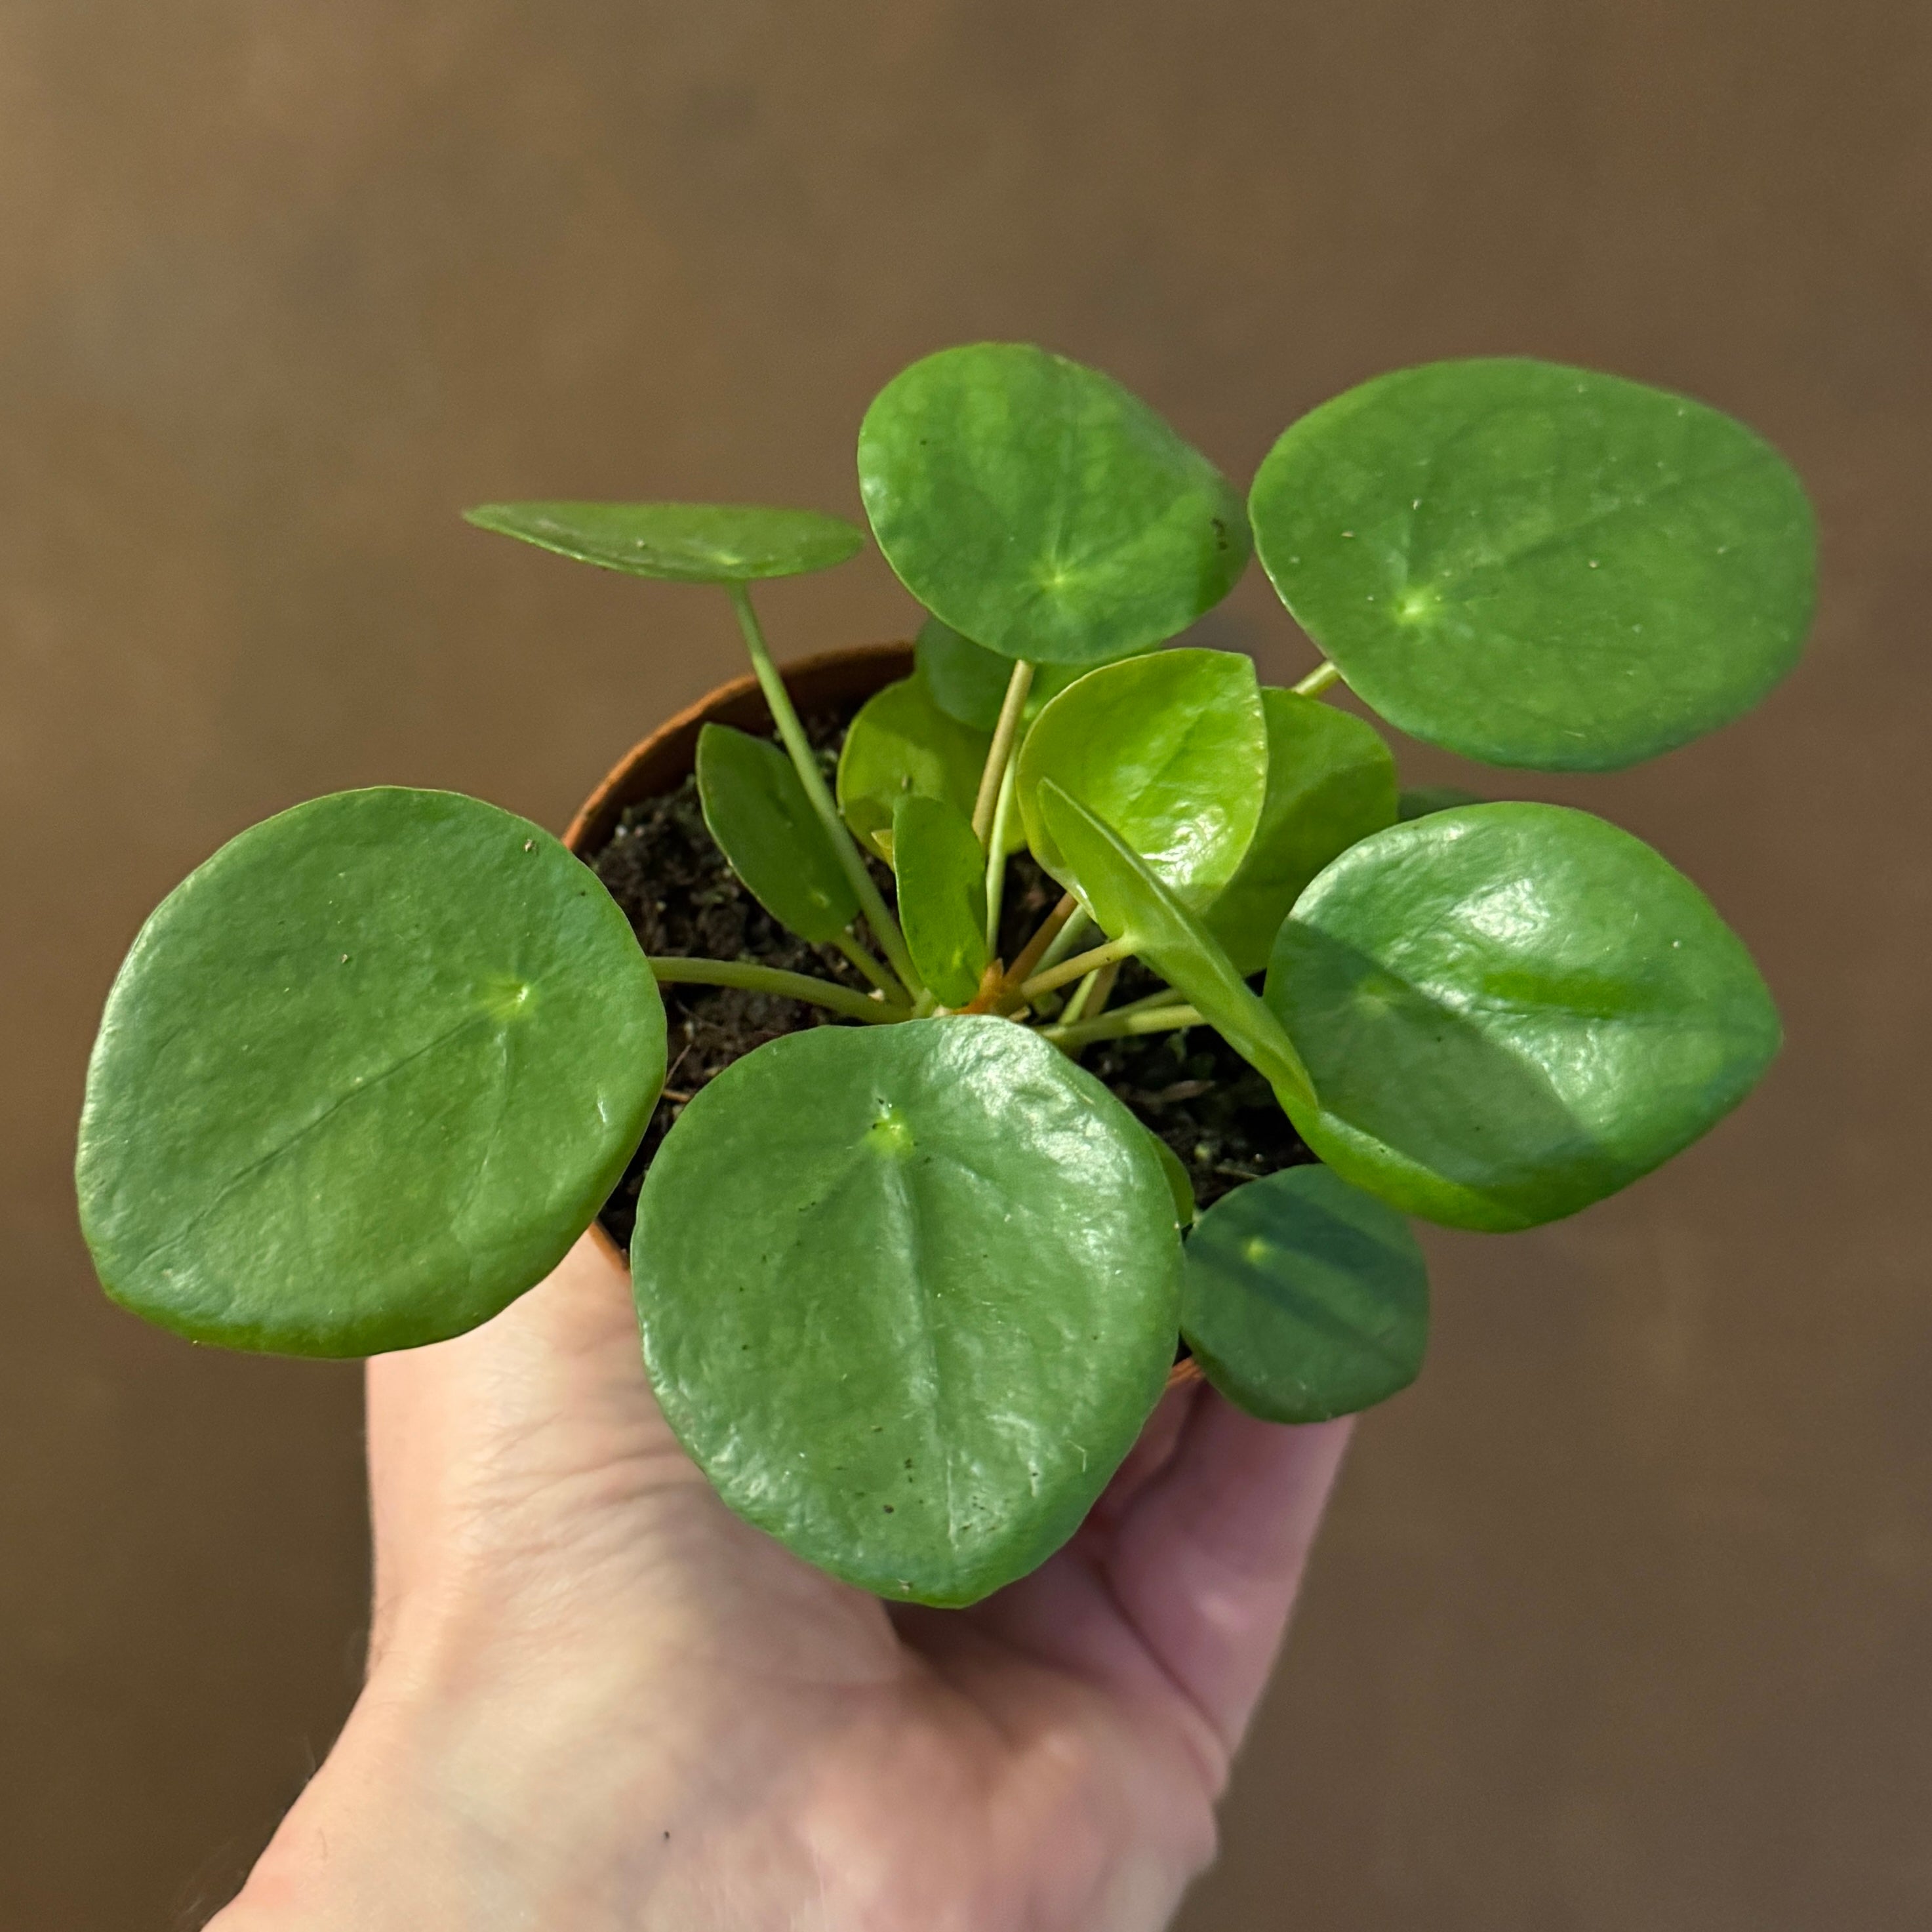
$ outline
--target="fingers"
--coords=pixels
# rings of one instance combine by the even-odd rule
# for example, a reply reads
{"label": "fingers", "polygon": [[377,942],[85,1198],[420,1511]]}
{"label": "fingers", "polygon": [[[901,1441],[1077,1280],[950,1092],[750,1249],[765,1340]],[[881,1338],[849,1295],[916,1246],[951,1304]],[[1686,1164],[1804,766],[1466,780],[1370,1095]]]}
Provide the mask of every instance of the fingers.
{"label": "fingers", "polygon": [[1165,1390],[1136,1442],[1088,1516],[1086,1528],[1088,1532],[1109,1531],[1125,1515],[1133,1501],[1170,1462],[1185,1430],[1192,1409],[1204,1386],[1198,1378],[1172,1384]]}
{"label": "fingers", "polygon": [[1106,1568],[1121,1609],[1168,1676],[1187,1693],[1232,1752],[1268,1678],[1350,1433],[1351,1419],[1297,1428],[1262,1422],[1240,1412],[1211,1388],[1196,1394],[1171,1455],[1129,1500],[1114,1525]]}

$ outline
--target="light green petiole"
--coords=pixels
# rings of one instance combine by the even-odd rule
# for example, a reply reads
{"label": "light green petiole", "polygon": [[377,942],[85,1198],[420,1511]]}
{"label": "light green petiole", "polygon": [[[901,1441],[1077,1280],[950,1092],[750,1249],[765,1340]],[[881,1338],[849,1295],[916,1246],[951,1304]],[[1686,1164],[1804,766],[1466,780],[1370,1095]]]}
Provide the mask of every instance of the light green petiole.
{"label": "light green petiole", "polygon": [[989,956],[997,954],[1006,866],[1006,844],[1016,790],[1017,760],[1009,759],[1000,787],[988,845],[986,884],[986,943]]}
{"label": "light green petiole", "polygon": [[856,843],[842,819],[780,676],[772,661],[745,584],[734,581],[724,586],[730,595],[760,684],[784,745],[814,812],[821,821],[874,936],[905,986],[915,993],[923,988],[897,922],[882,898]]}
{"label": "light green petiole", "polygon": [[1324,660],[1314,670],[1289,688],[1294,694],[1312,698],[1318,696],[1340,680],[1341,674],[1337,666],[1332,661]]}
{"label": "light green petiole", "polygon": [[862,945],[849,928],[834,935],[832,942],[839,952],[891,1002],[904,1004],[911,997],[902,983]]}
{"label": "light green petiole", "polygon": [[814,1004],[851,1018],[876,1024],[908,1020],[913,1016],[910,1007],[892,1004],[814,977],[745,962],[724,962],[706,958],[646,956],[653,976],[661,983],[709,985],[764,993]]}
{"label": "light green petiole", "polygon": [[1034,969],[1041,972],[1056,965],[1071,954],[1093,924],[1089,916],[1082,909],[1070,918],[1044,950]]}
{"label": "light green petiole", "polygon": [[[1069,1026],[1078,1022],[1085,1014],[1088,1002],[1106,968],[1100,967],[1087,974],[1066,998],[1059,1015],[1060,1023]],[[1050,992],[1036,997],[1049,1000],[1054,996]]]}
{"label": "light green petiole", "polygon": [[973,814],[973,830],[984,846],[988,842],[998,797],[1006,771],[1011,764],[1026,701],[1034,674],[1034,664],[1022,658],[1015,662],[980,779]]}
{"label": "light green petiole", "polygon": [[1079,983],[1060,1016],[1062,1023],[1069,1025],[1096,1016],[1105,1010],[1122,962],[1117,962],[1094,969]]}
{"label": "light green petiole", "polygon": [[1142,998],[1113,1010],[1108,1017],[1116,1018],[1186,1004],[1184,996],[1170,986],[1162,986]]}
{"label": "light green petiole", "polygon": [[1204,1023],[1198,1011],[1190,1005],[1168,1005],[1156,1009],[1134,1010],[1124,1009],[1086,1022],[1040,1028],[1040,1036],[1057,1046],[1071,1049],[1105,1039],[1131,1036],[1183,1029]]}
{"label": "light green petiole", "polygon": [[1132,957],[1135,950],[1133,941],[1124,939],[1112,941],[1070,958],[1050,969],[1035,974],[1018,988],[1018,998],[1023,1004],[1040,993],[1082,978],[1097,968]]}

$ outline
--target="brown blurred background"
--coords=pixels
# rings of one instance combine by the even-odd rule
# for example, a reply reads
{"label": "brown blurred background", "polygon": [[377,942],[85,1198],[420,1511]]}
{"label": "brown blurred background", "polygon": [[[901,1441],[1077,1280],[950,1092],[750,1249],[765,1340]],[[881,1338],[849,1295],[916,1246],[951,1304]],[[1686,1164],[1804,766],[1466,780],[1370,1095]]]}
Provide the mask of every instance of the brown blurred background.
{"label": "brown blurred background", "polygon": [[[1319,1925],[1327,1932],[1874,1932],[1932,1919],[1932,1294],[1928,1294],[1927,618],[1932,611],[1932,13],[1921,0],[0,0],[0,784],[4,784],[5,1340],[0,1345],[0,1925],[32,1932],[196,1925],[226,1894],[334,1733],[356,1682],[365,1580],[355,1371],[200,1354],[110,1309],[74,1233],[68,1163],[87,1044],[112,970],[146,909],[226,835],[304,795],[379,780],[458,786],[559,825],[619,751],[739,662],[722,600],[570,568],[466,530],[459,506],[506,494],[724,496],[856,510],[850,445],[869,394],[915,355],[985,335],[1033,338],[1107,367],[1244,480],[1284,424],[1337,388],[1394,364],[1452,354],[1520,351],[1599,365],[1699,394],[1761,427],[1809,478],[1827,535],[1824,610],[1808,664],[1753,718],[1642,770],[1587,782],[1500,782],[1605,811],[1699,878],[1757,952],[1787,1016],[1789,1049],[1756,1098],[1672,1169],[1573,1222],[1509,1240],[1436,1238],[1439,1327],[1425,1379],[1363,1429],[1294,1640],[1226,1806],[1226,1852],[1184,1921],[1199,1932]],[[766,599],[782,651],[904,632],[909,607],[875,556]],[[1256,574],[1208,628],[1278,673],[1312,661]],[[1451,761],[1404,748],[1414,775],[1454,778]]]}

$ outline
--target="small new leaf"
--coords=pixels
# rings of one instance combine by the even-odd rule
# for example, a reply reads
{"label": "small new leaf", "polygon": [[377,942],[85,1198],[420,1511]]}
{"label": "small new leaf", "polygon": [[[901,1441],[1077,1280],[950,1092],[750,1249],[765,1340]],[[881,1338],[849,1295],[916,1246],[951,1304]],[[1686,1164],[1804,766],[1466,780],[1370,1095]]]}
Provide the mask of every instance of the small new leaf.
{"label": "small new leaf", "polygon": [[964,1006],[979,989],[989,957],[986,938],[986,856],[966,815],[949,801],[914,794],[900,798],[893,821],[892,861],[897,884],[898,916],[912,959],[926,986],[947,1006]]}
{"label": "small new leaf", "polygon": [[1021,752],[1016,790],[1029,844],[1042,866],[1066,884],[1068,870],[1040,805],[1041,786],[1049,782],[1082,802],[1128,844],[1178,898],[1198,910],[1210,902],[1240,868],[1262,818],[1269,763],[1268,729],[1252,662],[1243,654],[1175,648],[1094,670],[1053,700],[1037,718]]}
{"label": "small new leaf", "polygon": [[1048,779],[1040,785],[1041,806],[1049,832],[1067,863],[1072,888],[1110,938],[1126,941],[1268,1079],[1286,1108],[1306,1111],[1314,1106],[1314,1088],[1287,1031],[1256,994],[1214,937],[1115,832]]}
{"label": "small new leaf", "polygon": [[741,880],[772,916],[799,936],[815,944],[828,944],[858,916],[858,902],[824,824],[814,812],[790,760],[772,743],[717,723],[706,723],[699,734],[696,766],[701,806],[707,828]]}
{"label": "small new leaf", "polygon": [[840,812],[862,844],[888,857],[894,816],[901,798],[910,795],[944,800],[970,818],[990,742],[990,734],[974,730],[938,709],[921,679],[914,676],[888,685],[870,698],[854,718],[842,748],[837,772],[837,800]]}

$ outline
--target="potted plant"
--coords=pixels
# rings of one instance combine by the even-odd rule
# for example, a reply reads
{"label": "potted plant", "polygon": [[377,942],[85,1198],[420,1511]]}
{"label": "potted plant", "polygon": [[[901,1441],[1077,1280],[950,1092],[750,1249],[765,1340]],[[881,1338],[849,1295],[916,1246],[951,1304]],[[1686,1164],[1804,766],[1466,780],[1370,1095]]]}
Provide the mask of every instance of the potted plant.
{"label": "potted plant", "polygon": [[[751,586],[852,557],[861,531],[807,511],[659,504],[501,504],[471,520],[607,568],[722,586],[736,610],[775,738],[712,721],[695,735],[694,774],[648,807],[710,870],[673,882],[631,841],[631,910],[647,932],[676,891],[686,938],[724,906],[732,958],[644,949],[598,876],[540,827],[458,794],[382,788],[316,799],[241,833],[174,891],[144,926],[111,993],[90,1070],[77,1165],[83,1228],[110,1294],[196,1340],[308,1355],[357,1355],[449,1337],[487,1319],[548,1272],[638,1162],[632,1259],[644,1358],[669,1422],[726,1502],[815,1564],[886,1596],[964,1604],[1032,1568],[1071,1533],[1131,1444],[1181,1354],[1244,1408],[1287,1422],[1358,1410],[1406,1385],[1424,1356],[1428,1290],[1406,1216],[1503,1232],[1575,1212],[1668,1160],[1744,1097],[1779,1045],[1776,1011],[1745,950],[1694,886],[1646,844],[1580,810],[1401,792],[1381,734],[1322,695],[1339,682],[1402,732],[1499,766],[1602,771],[1666,752],[1742,713],[1792,666],[1810,620],[1814,544],[1803,490],[1771,448],[1712,409],[1620,379],[1521,359],[1440,362],[1368,382],[1290,427],[1241,500],[1215,467],[1106,376],[1031,346],[981,344],[929,356],[889,383],[864,418],[858,469],[873,536],[928,619],[916,650],[846,673],[843,714],[802,717],[766,646]],[[1244,656],[1171,644],[1240,577],[1252,550],[1324,660],[1292,689],[1263,688]],[[732,1002],[740,1030],[687,1066],[702,1000]],[[666,995],[684,1028],[676,1081],[666,1090]]]}

